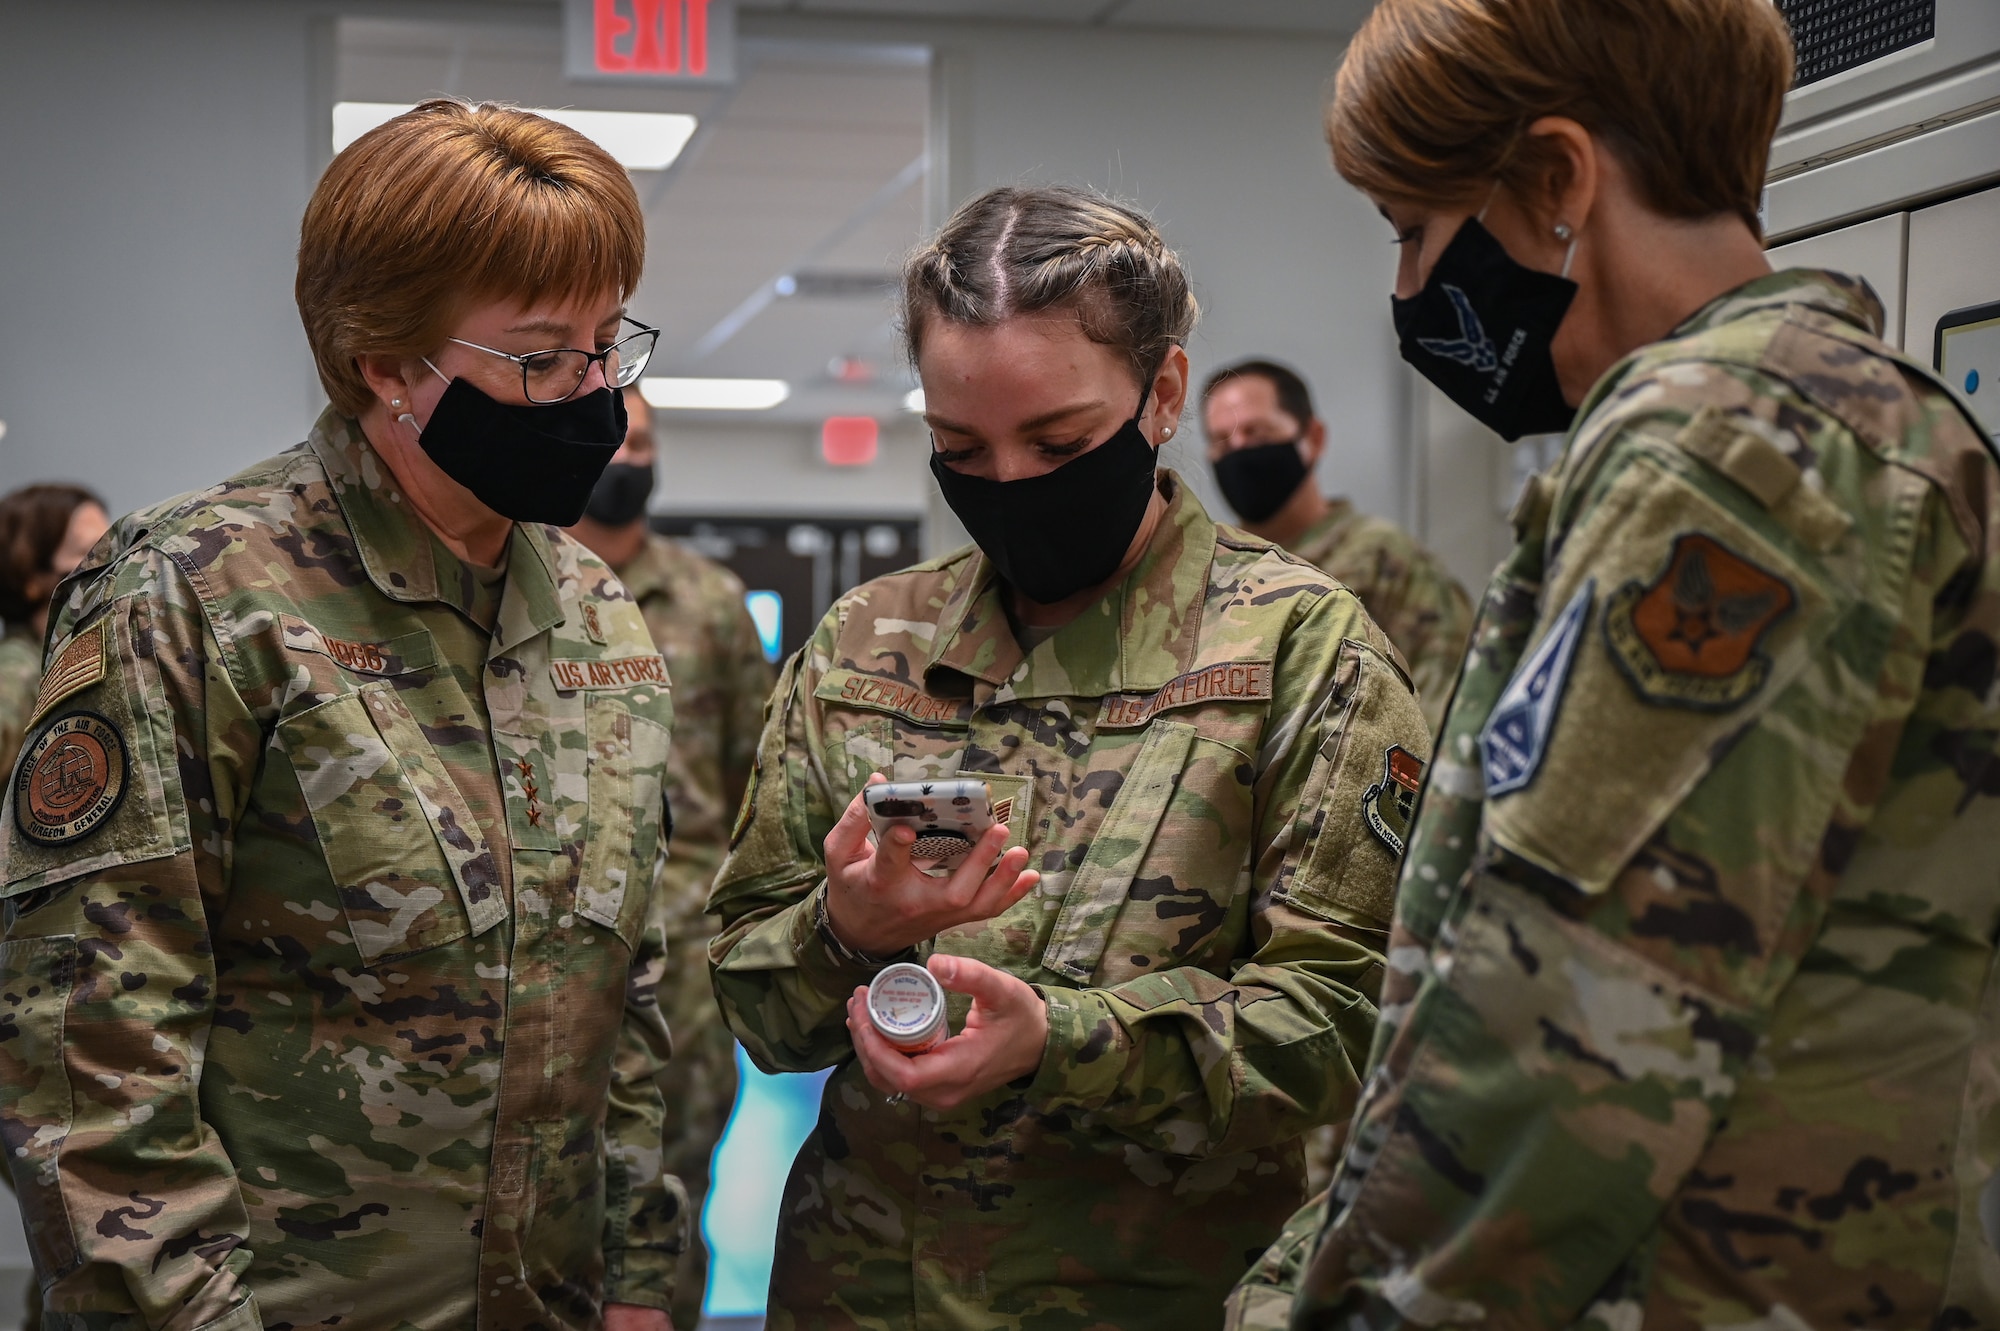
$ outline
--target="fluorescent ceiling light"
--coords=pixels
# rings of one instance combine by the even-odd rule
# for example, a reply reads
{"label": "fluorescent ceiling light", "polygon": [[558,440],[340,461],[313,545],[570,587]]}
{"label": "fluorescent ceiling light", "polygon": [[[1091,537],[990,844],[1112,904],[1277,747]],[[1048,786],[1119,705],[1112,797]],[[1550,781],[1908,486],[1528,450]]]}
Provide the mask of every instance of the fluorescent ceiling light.
{"label": "fluorescent ceiling light", "polygon": [[[657,170],[666,168],[679,156],[698,124],[696,117],[687,114],[563,109],[523,108],[567,126],[593,140],[629,170]],[[413,104],[377,102],[338,102],[333,109],[333,149],[337,154],[361,135],[412,108]]]}
{"label": "fluorescent ceiling light", "polygon": [[790,395],[789,385],[783,380],[736,378],[681,378],[647,377],[640,380],[641,394],[652,407],[665,410],[767,410],[785,401]]}
{"label": "fluorescent ceiling light", "polygon": [[926,408],[924,389],[920,387],[912,390],[903,397],[902,402],[903,409],[909,412],[921,414]]}

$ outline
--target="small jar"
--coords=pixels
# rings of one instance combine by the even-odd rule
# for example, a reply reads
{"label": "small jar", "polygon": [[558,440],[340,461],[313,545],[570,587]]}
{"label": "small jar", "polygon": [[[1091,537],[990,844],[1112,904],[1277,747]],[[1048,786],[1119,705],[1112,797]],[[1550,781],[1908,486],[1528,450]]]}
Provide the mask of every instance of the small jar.
{"label": "small jar", "polygon": [[882,969],[868,987],[867,1011],[874,1028],[890,1045],[907,1054],[928,1052],[948,1037],[945,991],[924,966],[898,962]]}

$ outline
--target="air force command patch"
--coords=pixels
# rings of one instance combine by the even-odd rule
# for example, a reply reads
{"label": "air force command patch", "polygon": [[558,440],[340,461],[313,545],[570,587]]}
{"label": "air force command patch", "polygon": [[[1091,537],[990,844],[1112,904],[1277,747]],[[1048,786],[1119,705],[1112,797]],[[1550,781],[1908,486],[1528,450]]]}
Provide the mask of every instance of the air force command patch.
{"label": "air force command patch", "polygon": [[1367,789],[1362,798],[1363,816],[1370,829],[1398,858],[1404,853],[1425,765],[1423,761],[1399,745],[1386,749],[1383,779]]}
{"label": "air force command patch", "polygon": [[29,744],[16,766],[14,795],[17,826],[27,839],[43,846],[59,846],[83,839],[112,816],[125,794],[129,765],[125,742],[113,724],[93,711],[72,711],[47,724]]}
{"label": "air force command patch", "polygon": [[1648,701],[1706,711],[1728,711],[1754,695],[1769,676],[1771,661],[1758,650],[1765,636],[1793,610],[1797,598],[1790,584],[1706,535],[1692,532],[1677,537],[1666,567],[1650,585],[1632,581],[1607,598],[1604,631],[1611,656],[1637,692]]}
{"label": "air force command patch", "polygon": [[1490,798],[1528,786],[1539,769],[1594,597],[1595,581],[1591,578],[1577,591],[1533,652],[1512,677],[1497,702],[1480,737],[1486,792]]}

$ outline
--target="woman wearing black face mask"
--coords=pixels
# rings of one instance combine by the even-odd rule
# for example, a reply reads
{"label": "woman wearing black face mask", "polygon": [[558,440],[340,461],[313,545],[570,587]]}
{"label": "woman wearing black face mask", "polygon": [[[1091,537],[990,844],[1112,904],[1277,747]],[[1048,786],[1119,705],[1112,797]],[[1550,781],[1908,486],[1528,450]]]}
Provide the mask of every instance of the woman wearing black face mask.
{"label": "woman wearing black face mask", "polygon": [[313,194],[300,231],[297,303],[331,403],[303,445],[127,520],[68,586],[0,832],[8,910],[0,989],[51,998],[20,1005],[3,1118],[50,1313],[106,1325],[437,1325],[664,1331],[684,1219],[678,1184],[659,1175],[662,1107],[653,1077],[668,1047],[651,995],[664,964],[652,902],[671,709],[660,659],[637,609],[605,565],[551,524],[575,521],[624,433],[617,387],[638,373],[654,338],[624,316],[645,252],[642,213],[624,169],[577,133],[523,111],[434,100],[369,132],[335,158]]}
{"label": "woman wearing black face mask", "polygon": [[1759,237],[1759,198],[1793,63],[1783,16],[1766,0],[1381,0],[1345,54],[1328,120],[1336,167],[1377,201],[1403,246],[1393,308],[1406,356],[1503,435],[1574,423],[1559,467],[1530,486],[1514,511],[1518,544],[1494,576],[1448,716],[1401,878],[1376,1064],[1324,1217],[1304,1216],[1238,1300],[1244,1326],[1787,1327],[1994,1325],[2000,1318],[2000,1266],[1993,1261],[1992,986],[2000,911],[2000,689],[2000,469],[1979,427],[1926,368],[1882,343],[1883,305],[1863,282],[1827,272],[1769,270]]}
{"label": "woman wearing black face mask", "polygon": [[[1014,1320],[1154,1330],[1215,1326],[1223,1293],[1304,1189],[1300,1134],[1345,1114],[1371,1027],[1385,894],[1428,746],[1422,717],[1385,641],[1350,593],[1262,541],[1218,528],[1155,451],[1172,434],[1188,388],[1184,341],[1196,313],[1184,272],[1147,219],[1096,195],[1062,189],[1004,189],[970,202],[906,267],[903,312],[935,442],[931,470],[977,546],[859,588],[836,605],[781,682],[734,847],[716,887],[716,989],[739,1040],[767,1068],[837,1068],[787,1193],[772,1284],[772,1326],[906,1324],[976,1327]],[[943,880],[917,872],[905,828],[872,845],[858,794],[872,780],[984,779],[1006,819]],[[895,1050],[869,1024],[862,987],[890,961],[924,962],[954,998],[949,1041],[922,1056]]]}

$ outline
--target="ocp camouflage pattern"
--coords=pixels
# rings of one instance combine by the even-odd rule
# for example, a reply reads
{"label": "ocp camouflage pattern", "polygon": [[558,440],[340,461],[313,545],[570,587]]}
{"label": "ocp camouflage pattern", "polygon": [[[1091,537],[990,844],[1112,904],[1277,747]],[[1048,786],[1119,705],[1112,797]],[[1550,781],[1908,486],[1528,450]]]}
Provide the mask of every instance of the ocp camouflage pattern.
{"label": "ocp camouflage pattern", "polygon": [[[1291,1322],[1296,1328],[1425,1326],[1759,1329],[2000,1326],[2000,1074],[1993,981],[2000,904],[2000,475],[1989,442],[1929,373],[1876,341],[1882,309],[1860,282],[1795,270],[1750,282],[1612,371],[1586,404],[1556,476],[1530,489],[1517,515],[1521,541],[1491,587],[1405,862],[1370,1083]],[[1517,664],[1578,623],[1552,727],[1523,724],[1498,743],[1488,718],[1508,714]],[[1244,1290],[1241,1325],[1269,1325],[1265,1292]],[[1489,769],[1511,781],[1526,765],[1527,783],[1489,799]],[[1263,1280],[1282,1280],[1285,1256],[1272,1253]]]}
{"label": "ocp camouflage pattern", "polygon": [[1293,554],[1325,571],[1352,591],[1405,658],[1428,726],[1435,732],[1442,718],[1472,626],[1472,606],[1466,591],[1437,558],[1390,521],[1357,512],[1347,499],[1329,500],[1329,511],[1288,547]]}
{"label": "ocp camouflage pattern", "polygon": [[[0,951],[0,1131],[21,1198],[52,1328],[591,1328],[607,1300],[666,1306],[685,1221],[678,1188],[660,1175],[661,1105],[653,1080],[668,1040],[653,997],[663,963],[652,892],[672,704],[640,612],[604,566],[554,528],[515,527],[503,581],[461,563],[430,535],[354,423],[327,413],[306,443],[214,487],[123,520],[60,605],[52,655],[102,639],[102,670],[53,703],[29,742],[68,715],[92,714],[123,740],[126,793],[106,820],[57,845],[29,840],[12,796],[1,832],[8,930]],[[34,799],[60,796],[54,769],[28,772]],[[560,669],[612,683],[558,690]],[[636,1076],[612,1075],[621,1042]]]}
{"label": "ocp camouflage pattern", "polygon": [[703,910],[725,852],[733,816],[748,783],[773,676],[745,603],[745,587],[733,573],[674,539],[651,533],[639,553],[617,570],[666,662],[673,685],[675,719],[667,782],[675,826],[670,851],[662,866],[658,899],[668,965],[659,1000],[673,1038],[673,1060],[659,1077],[664,1101],[664,1166],[687,1190],[691,1238],[678,1275],[673,1312],[676,1327],[692,1331],[700,1317],[707,1266],[696,1226],[708,1188],[712,1157],[738,1090],[734,1040],[720,1018],[708,973],[707,948],[716,924]]}
{"label": "ocp camouflage pattern", "polygon": [[[723,1014],[760,1067],[790,1071],[836,1067],[784,1195],[771,1290],[774,1328],[1192,1328],[1217,1326],[1225,1292],[1304,1196],[1300,1134],[1348,1113],[1367,1041],[1397,855],[1363,822],[1361,804],[1393,745],[1427,757],[1426,728],[1393,651],[1350,593],[1266,543],[1214,525],[1172,472],[1164,473],[1167,513],[1142,560],[1120,587],[1023,657],[986,559],[970,549],[867,584],[839,601],[782,677],[741,829],[712,899],[725,924],[712,953]],[[814,927],[825,834],[876,771],[896,780],[977,776],[1013,808],[1009,826],[1043,876],[1039,889],[996,920],[946,931],[923,950],[976,958],[1036,984],[1048,1003],[1051,1036],[1039,1071],[947,1114],[887,1101],[861,1074],[844,1023],[844,1001],[876,968],[840,958]]]}

